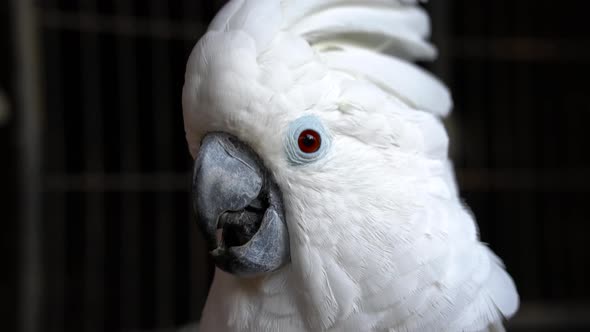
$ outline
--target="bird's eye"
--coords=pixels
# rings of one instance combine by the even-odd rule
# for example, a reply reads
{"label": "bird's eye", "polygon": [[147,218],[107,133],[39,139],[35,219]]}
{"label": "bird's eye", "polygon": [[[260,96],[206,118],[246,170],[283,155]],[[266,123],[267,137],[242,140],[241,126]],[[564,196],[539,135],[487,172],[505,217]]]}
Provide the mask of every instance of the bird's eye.
{"label": "bird's eye", "polygon": [[285,146],[286,156],[292,165],[304,165],[312,163],[324,157],[330,149],[331,143],[331,137],[330,132],[326,130],[319,118],[313,115],[307,115],[293,121],[288,128],[284,142]]}
{"label": "bird's eye", "polygon": [[315,153],[320,149],[321,145],[321,137],[319,133],[313,130],[309,129],[303,131],[299,136],[298,141],[298,145],[300,150],[305,153]]}

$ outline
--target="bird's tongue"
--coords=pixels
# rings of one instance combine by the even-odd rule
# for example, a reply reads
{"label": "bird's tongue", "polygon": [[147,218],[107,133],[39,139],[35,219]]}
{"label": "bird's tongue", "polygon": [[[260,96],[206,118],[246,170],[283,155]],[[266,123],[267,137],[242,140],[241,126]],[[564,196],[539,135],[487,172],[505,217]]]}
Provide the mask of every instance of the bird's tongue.
{"label": "bird's tongue", "polygon": [[257,211],[246,208],[245,210],[234,212],[226,212],[221,215],[219,219],[219,225],[222,229],[221,239],[218,243],[219,246],[227,248],[232,247],[241,246],[249,242],[259,229],[264,216],[264,211]]}

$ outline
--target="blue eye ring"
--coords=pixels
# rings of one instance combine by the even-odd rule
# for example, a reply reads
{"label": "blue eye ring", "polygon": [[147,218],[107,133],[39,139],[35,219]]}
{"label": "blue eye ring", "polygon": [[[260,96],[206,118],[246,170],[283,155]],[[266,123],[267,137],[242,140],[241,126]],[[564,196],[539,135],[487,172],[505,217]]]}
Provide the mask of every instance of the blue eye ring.
{"label": "blue eye ring", "polygon": [[[292,122],[289,126],[285,141],[286,154],[289,161],[292,165],[303,165],[311,163],[324,157],[329,150],[331,143],[330,136],[328,132],[321,123],[320,119],[312,115],[306,115]],[[312,137],[315,141],[312,149],[306,149],[301,144],[303,133],[306,137],[304,139],[306,146]]]}

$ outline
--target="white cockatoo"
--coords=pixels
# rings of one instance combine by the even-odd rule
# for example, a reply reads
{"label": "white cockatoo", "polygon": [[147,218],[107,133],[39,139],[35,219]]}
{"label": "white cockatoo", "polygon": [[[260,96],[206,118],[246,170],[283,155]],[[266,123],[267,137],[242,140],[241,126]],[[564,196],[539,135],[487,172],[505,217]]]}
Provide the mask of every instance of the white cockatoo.
{"label": "white cockatoo", "polygon": [[429,34],[429,17],[413,0],[232,0],[221,10],[194,49],[188,61],[183,94],[183,106],[186,136],[195,164],[192,190],[194,206],[200,228],[208,241],[217,267],[200,326],[200,331],[503,331],[502,322],[516,312],[520,301],[514,284],[501,262],[480,240],[474,218],[459,198],[448,154],[448,138],[440,119],[448,114],[453,104],[446,86],[411,62],[436,58],[436,51],[426,40]]}

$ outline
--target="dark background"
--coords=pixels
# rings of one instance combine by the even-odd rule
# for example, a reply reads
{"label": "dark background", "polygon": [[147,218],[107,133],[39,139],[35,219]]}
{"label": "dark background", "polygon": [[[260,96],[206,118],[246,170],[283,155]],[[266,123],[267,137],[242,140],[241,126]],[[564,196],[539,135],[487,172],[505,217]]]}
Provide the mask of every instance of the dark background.
{"label": "dark background", "polygon": [[[223,1],[55,0],[16,0],[0,2],[0,84],[12,106],[9,118],[0,121],[0,200],[2,227],[0,234],[0,292],[1,331],[131,331],[170,328],[197,320],[207,292],[211,268],[192,219],[188,194],[191,160],[185,143],[180,100],[185,64],[190,51]],[[422,64],[444,79],[452,90],[456,107],[448,123],[461,193],[478,218],[483,240],[503,259],[518,286],[523,302],[521,311],[509,325],[509,331],[590,331],[590,281],[587,209],[590,191],[588,147],[590,52],[587,1],[496,0],[492,1],[434,0],[426,5],[433,18],[433,39],[442,54],[435,64]],[[28,40],[39,49],[32,58],[23,56],[23,40]],[[25,24],[31,31],[18,28],[24,13],[17,8],[24,8],[33,19]]]}

